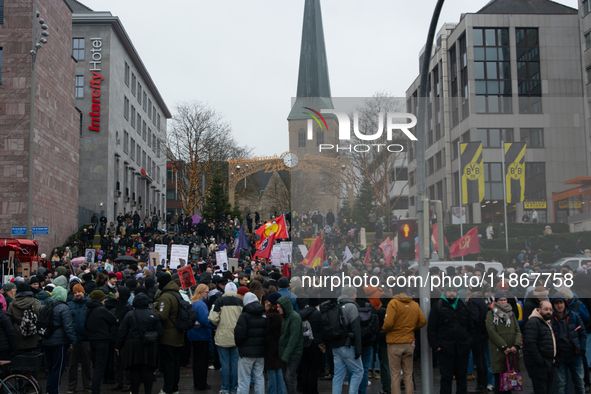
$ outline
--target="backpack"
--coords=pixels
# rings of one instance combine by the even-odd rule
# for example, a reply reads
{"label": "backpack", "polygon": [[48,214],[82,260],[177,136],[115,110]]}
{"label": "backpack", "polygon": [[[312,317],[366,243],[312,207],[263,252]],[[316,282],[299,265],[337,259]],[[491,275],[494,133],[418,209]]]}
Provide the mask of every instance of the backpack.
{"label": "backpack", "polygon": [[23,316],[20,325],[20,332],[23,337],[29,337],[33,336],[37,334],[37,317],[34,311],[33,306],[23,311]]}
{"label": "backpack", "polygon": [[344,320],[342,312],[342,306],[338,304],[335,300],[329,300],[324,302],[320,305],[322,338],[329,344],[333,342],[348,338],[348,331],[344,323]]}
{"label": "backpack", "polygon": [[314,339],[312,328],[308,320],[304,320],[306,321],[302,321],[303,342],[303,347],[308,347],[313,343]]}
{"label": "backpack", "polygon": [[379,330],[379,324],[377,314],[375,313],[375,309],[372,304],[366,303],[364,307],[358,307],[358,312],[360,320],[361,332],[361,337],[363,346],[367,346],[373,344]]}
{"label": "backpack", "polygon": [[191,304],[185,301],[179,296],[172,292],[168,291],[166,292],[172,295],[178,300],[178,315],[177,320],[173,323],[176,329],[182,332],[190,331],[194,326],[197,319],[197,315]]}
{"label": "backpack", "polygon": [[60,301],[54,301],[46,304],[41,308],[39,316],[38,315],[36,326],[37,332],[42,338],[46,339],[50,338],[57,328],[61,326],[55,327],[54,324],[54,307],[59,303],[63,303]]}

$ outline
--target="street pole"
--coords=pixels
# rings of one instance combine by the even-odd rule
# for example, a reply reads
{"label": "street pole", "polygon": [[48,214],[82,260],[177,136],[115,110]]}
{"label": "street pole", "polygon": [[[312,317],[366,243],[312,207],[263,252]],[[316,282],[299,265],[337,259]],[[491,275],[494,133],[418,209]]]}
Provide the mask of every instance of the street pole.
{"label": "street pole", "polygon": [[[459,190],[459,199],[460,221],[460,225],[461,237],[463,237],[463,199],[462,176],[461,153],[461,144],[459,140],[458,140],[457,144],[458,156],[458,168]],[[464,261],[464,255],[460,258]]]}
{"label": "street pole", "polygon": [[507,211],[507,194],[506,185],[505,152],[505,142],[501,140],[502,158],[502,168],[503,190],[504,194],[503,201],[504,210],[505,232],[506,250],[508,253],[508,234]]}
{"label": "street pole", "polygon": [[445,232],[444,220],[442,212],[443,211],[442,206],[442,201],[438,200],[434,201],[436,217],[437,217],[437,238],[438,252],[439,260],[444,261],[445,259],[445,255],[444,230]]}
{"label": "street pole", "polygon": [[[416,202],[418,218],[418,234],[422,234],[426,231],[421,228],[424,226],[423,219],[425,214],[423,204],[426,190],[425,167],[425,131],[426,105],[428,101],[426,97],[427,85],[432,48],[436,29],[439,17],[444,0],[438,0],[434,10],[427,37],[423,61],[421,67],[420,84],[418,97],[419,101],[417,119],[416,133],[417,189]],[[423,394],[431,394],[433,385],[433,375],[432,354],[428,342],[427,329],[425,325],[420,331],[421,345],[421,386]],[[427,319],[430,312],[430,289],[427,283],[419,287],[419,293],[421,309]],[[429,261],[425,254],[425,248],[419,246],[419,258],[418,262],[419,270],[419,275],[426,280],[429,270]]]}
{"label": "street pole", "polygon": [[[28,188],[27,211],[27,239],[33,239],[32,233],[33,207],[33,192],[34,170],[34,138],[35,134],[34,130],[35,112],[35,93],[36,91],[35,66],[37,52],[41,45],[47,42],[46,37],[50,34],[46,31],[48,27],[43,19],[38,19],[40,15],[36,8],[34,12],[33,22],[32,49],[30,53],[32,57],[31,80],[30,95],[30,116],[29,139],[28,175]],[[43,31],[37,34],[39,26]],[[38,21],[40,26],[36,25]]]}

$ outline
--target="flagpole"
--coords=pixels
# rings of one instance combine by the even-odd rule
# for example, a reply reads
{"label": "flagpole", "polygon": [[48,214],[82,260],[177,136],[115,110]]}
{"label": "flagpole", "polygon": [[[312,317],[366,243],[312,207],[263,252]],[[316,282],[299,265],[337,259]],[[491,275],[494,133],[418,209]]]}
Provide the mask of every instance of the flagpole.
{"label": "flagpole", "polygon": [[508,234],[507,211],[507,196],[506,185],[505,152],[505,142],[501,140],[502,158],[502,172],[503,186],[504,196],[503,200],[504,210],[505,232],[506,250],[508,253]]}
{"label": "flagpole", "polygon": [[[461,237],[463,237],[463,214],[462,216],[463,210],[462,211],[463,206],[463,202],[462,181],[462,176],[461,171],[462,173],[461,158],[460,141],[459,139],[457,143],[458,155],[458,171],[459,187],[460,219],[460,225]],[[462,256],[461,258],[463,262],[464,261],[464,257]]]}

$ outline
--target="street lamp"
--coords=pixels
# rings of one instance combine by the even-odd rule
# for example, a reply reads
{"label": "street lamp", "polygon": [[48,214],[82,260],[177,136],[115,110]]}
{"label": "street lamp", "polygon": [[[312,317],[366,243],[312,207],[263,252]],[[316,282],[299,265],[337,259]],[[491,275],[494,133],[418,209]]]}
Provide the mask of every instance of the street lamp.
{"label": "street lamp", "polygon": [[33,45],[30,53],[32,57],[30,100],[30,117],[29,140],[28,186],[27,219],[27,238],[32,240],[32,221],[33,199],[34,156],[34,130],[35,108],[35,94],[36,90],[35,73],[35,67],[37,52],[47,41],[46,37],[49,37],[48,27],[45,23],[44,19],[40,18],[40,13],[35,10],[33,21]]}

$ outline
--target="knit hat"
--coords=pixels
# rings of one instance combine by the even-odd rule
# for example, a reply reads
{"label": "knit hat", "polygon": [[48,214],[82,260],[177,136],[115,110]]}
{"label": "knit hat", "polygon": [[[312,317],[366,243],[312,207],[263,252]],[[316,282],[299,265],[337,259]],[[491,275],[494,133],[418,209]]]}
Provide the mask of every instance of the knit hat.
{"label": "knit hat", "polygon": [[496,284],[498,285],[496,286],[498,290],[509,290],[510,288],[510,287],[507,281],[502,281]]}
{"label": "knit hat", "polygon": [[31,288],[29,284],[22,282],[23,283],[19,283],[17,287],[17,295],[24,292],[30,292],[31,290]]}
{"label": "knit hat", "polygon": [[119,272],[115,273],[115,274],[118,280],[122,280],[123,276],[121,273],[122,272]]}
{"label": "knit hat", "polygon": [[133,279],[129,279],[125,282],[125,286],[133,290],[134,288],[138,286],[137,280]]}
{"label": "knit hat", "polygon": [[545,287],[541,286],[537,286],[532,293],[534,297],[548,296],[549,292],[548,291]]}
{"label": "knit hat", "polygon": [[268,300],[271,304],[275,305],[277,304],[277,300],[281,297],[281,294],[277,292],[276,292],[269,294],[267,297],[267,302]]}
{"label": "knit hat", "polygon": [[92,281],[92,274],[88,273],[84,273],[86,274],[82,275],[82,280],[84,280],[86,282]]}
{"label": "knit hat", "polygon": [[505,292],[501,290],[498,290],[494,295],[495,300],[497,300],[501,298],[507,298],[507,296]]}
{"label": "knit hat", "polygon": [[253,293],[248,292],[248,293],[245,294],[243,302],[243,306],[245,306],[251,303],[255,302],[259,301],[258,300],[257,296]]}
{"label": "knit hat", "polygon": [[158,278],[158,288],[161,290],[163,290],[166,285],[171,281],[171,275],[167,273],[162,273]]}
{"label": "knit hat", "polygon": [[90,293],[90,298],[94,300],[101,301],[106,298],[106,296],[104,292],[100,290],[95,290]]}
{"label": "knit hat", "polygon": [[108,275],[109,279],[116,278],[117,278],[117,275],[114,273],[110,272]]}
{"label": "knit hat", "polygon": [[131,276],[131,271],[129,269],[125,269],[123,272],[124,275],[127,276]]}
{"label": "knit hat", "polygon": [[237,291],[238,294],[243,295],[243,296],[249,292],[249,291],[248,287],[242,286],[240,286]]}
{"label": "knit hat", "polygon": [[356,293],[357,291],[355,287],[349,286],[345,286],[342,288],[341,295],[344,296],[349,297],[353,297]]}
{"label": "knit hat", "polygon": [[29,283],[30,284],[39,283],[40,281],[38,277],[36,276],[34,276],[30,278]]}
{"label": "knit hat", "polygon": [[278,285],[280,289],[284,288],[288,288],[290,283],[290,282],[289,278],[285,277],[281,277],[278,281]]}
{"label": "knit hat", "polygon": [[84,287],[82,285],[78,284],[77,284],[73,286],[72,291],[75,292],[81,292],[85,293]]}

